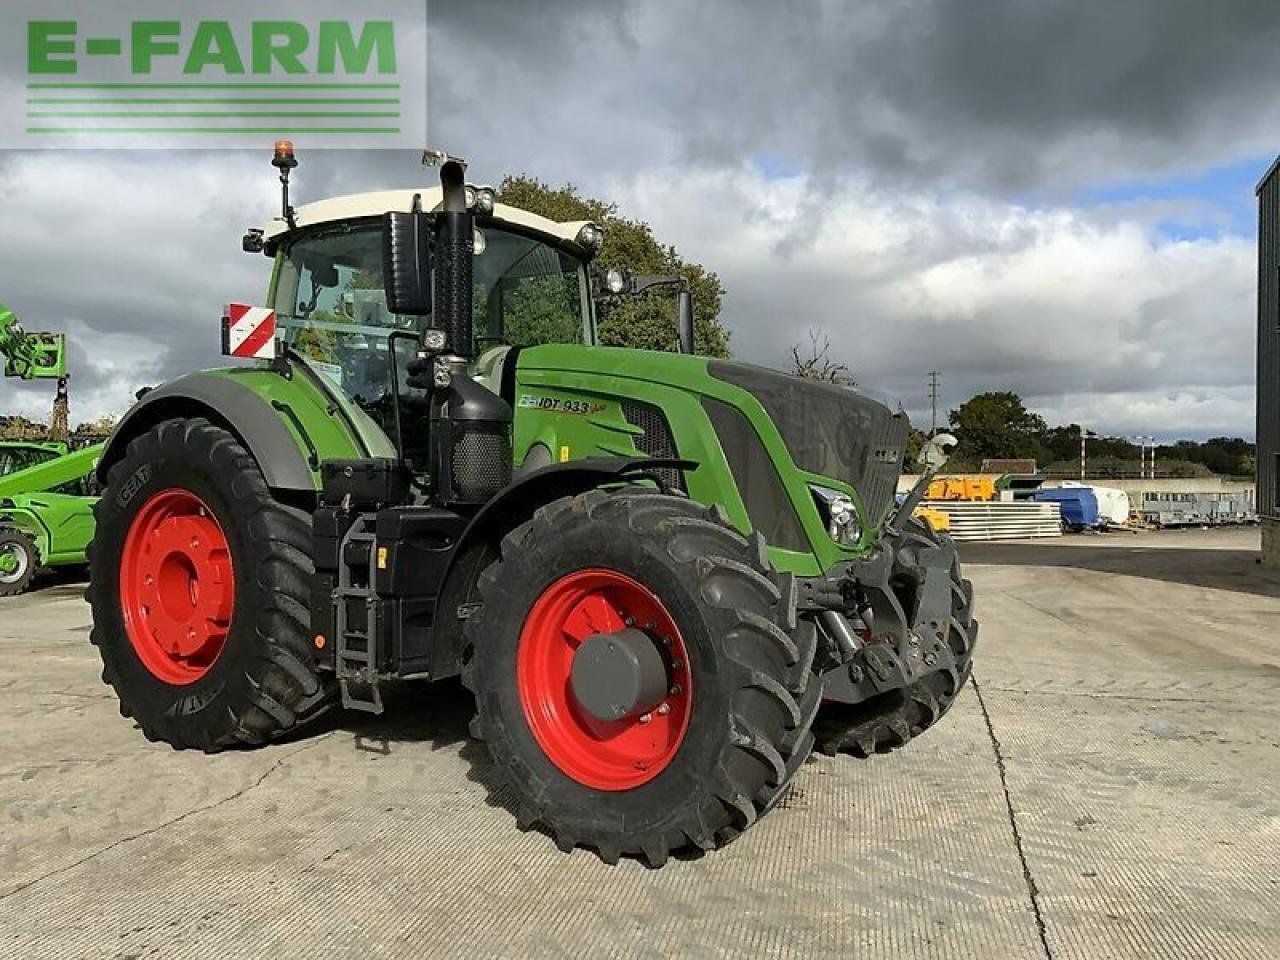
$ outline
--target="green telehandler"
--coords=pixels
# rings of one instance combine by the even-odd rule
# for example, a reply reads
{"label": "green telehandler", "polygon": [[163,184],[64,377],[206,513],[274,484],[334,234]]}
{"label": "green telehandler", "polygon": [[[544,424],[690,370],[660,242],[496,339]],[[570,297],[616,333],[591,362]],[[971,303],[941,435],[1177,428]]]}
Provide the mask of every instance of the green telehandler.
{"label": "green telehandler", "polygon": [[0,441],[0,597],[18,595],[30,587],[39,568],[82,565],[87,562],[86,547],[92,536],[96,484],[95,467],[104,444],[97,444],[71,451],[67,443],[67,383],[65,335],[26,332],[13,312],[0,305],[0,348],[5,376],[26,379],[49,378],[58,380],[50,442],[20,440]]}
{"label": "green telehandler", "polygon": [[[895,506],[907,421],[850,389],[805,381],[753,366],[692,355],[691,303],[678,297],[678,353],[596,346],[595,293],[627,287],[591,272],[604,235],[594,222],[559,223],[498,203],[491,188],[467,183],[461,160],[429,151],[440,185],[332,198],[294,209],[287,196],[294,149],[282,140],[273,159],[284,189],[280,219],[246,234],[243,247],[273,260],[267,307],[229,306],[222,322],[223,351],[253,363],[185,375],[146,394],[119,423],[98,466],[104,489],[90,552],[93,638],[122,709],[150,739],[208,751],[270,741],[334,706],[380,713],[387,680],[461,678],[476,700],[471,733],[485,744],[519,826],[543,830],[563,849],[592,848],[607,862],[636,855],[659,867],[673,851],[715,848],[735,838],[775,803],[813,747],[864,756],[901,746],[939,720],[968,679],[976,632],[972,596],[950,541],[911,516],[924,485]],[[941,436],[926,447],[931,470],[940,467],[950,440]]]}

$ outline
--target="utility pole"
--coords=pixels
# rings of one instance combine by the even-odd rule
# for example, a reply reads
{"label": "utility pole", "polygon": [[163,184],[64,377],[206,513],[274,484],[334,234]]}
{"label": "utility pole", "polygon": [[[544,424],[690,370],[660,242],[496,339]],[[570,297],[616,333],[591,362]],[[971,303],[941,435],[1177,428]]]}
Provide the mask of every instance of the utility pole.
{"label": "utility pole", "polygon": [[930,383],[931,417],[931,426],[930,437],[934,436],[937,432],[938,427],[937,420],[938,385],[939,371],[935,370],[929,373]]}

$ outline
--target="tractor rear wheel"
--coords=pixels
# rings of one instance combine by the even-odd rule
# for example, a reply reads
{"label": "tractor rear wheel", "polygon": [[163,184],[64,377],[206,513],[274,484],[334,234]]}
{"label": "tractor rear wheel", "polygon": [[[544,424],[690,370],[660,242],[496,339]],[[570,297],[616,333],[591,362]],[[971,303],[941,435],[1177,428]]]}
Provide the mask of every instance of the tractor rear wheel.
{"label": "tractor rear wheel", "polygon": [[[813,725],[818,751],[829,756],[844,752],[865,758],[877,753],[890,752],[905,745],[938,722],[949,710],[971,674],[973,650],[977,639],[979,624],[973,617],[973,591],[971,581],[962,577],[958,557],[954,557],[950,568],[952,609],[948,632],[948,640],[956,667],[955,671],[941,671],[929,675],[904,690],[893,691],[857,704],[827,703]],[[912,538],[930,544],[951,546],[949,536],[933,529],[927,522],[913,516],[907,522],[902,539]]]}
{"label": "tractor rear wheel", "polygon": [[29,535],[22,530],[12,527],[0,528],[0,597],[16,596],[22,593],[30,586],[40,562],[37,544]]}
{"label": "tractor rear wheel", "polygon": [[165,421],[129,443],[125,456],[111,468],[106,488],[96,508],[96,534],[89,551],[90,585],[86,595],[93,609],[92,639],[103,660],[103,680],[117,691],[122,715],[134,718],[149,739],[212,752],[235,744],[258,744],[296,726],[331,703],[331,691],[315,669],[309,626],[309,582],[312,571],[309,519],[305,513],[277,502],[267,487],[257,463],[233,435],[203,419]]}
{"label": "tractor rear wheel", "polygon": [[820,701],[820,684],[811,669],[817,639],[809,624],[797,624],[791,581],[771,570],[762,538],[740,536],[719,512],[669,494],[592,492],[546,505],[502,541],[501,558],[480,577],[481,608],[468,620],[464,680],[477,699],[472,733],[486,743],[498,775],[514,794],[518,823],[525,829],[539,824],[566,852],[577,846],[593,848],[606,863],[636,854],[661,867],[671,851],[691,846],[708,850],[732,840],[776,801],[812,748],[810,727]]}

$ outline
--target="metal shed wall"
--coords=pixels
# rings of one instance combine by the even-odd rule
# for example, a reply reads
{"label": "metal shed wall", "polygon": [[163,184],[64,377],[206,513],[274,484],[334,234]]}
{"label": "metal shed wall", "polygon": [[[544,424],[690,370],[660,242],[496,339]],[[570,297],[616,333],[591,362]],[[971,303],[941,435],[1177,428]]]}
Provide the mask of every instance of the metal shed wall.
{"label": "metal shed wall", "polygon": [[1276,458],[1280,455],[1280,260],[1280,157],[1263,176],[1257,187],[1258,209],[1258,279],[1257,410],[1256,434],[1257,444],[1257,513],[1264,518],[1277,519],[1277,480],[1280,475]]}

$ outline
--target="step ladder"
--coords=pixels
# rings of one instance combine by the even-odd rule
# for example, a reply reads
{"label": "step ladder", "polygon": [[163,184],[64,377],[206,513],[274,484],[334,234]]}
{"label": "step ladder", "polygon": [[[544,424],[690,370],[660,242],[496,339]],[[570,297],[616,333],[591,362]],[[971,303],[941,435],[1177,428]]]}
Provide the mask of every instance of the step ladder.
{"label": "step ladder", "polygon": [[[336,635],[335,666],[343,707],[381,715],[384,708],[379,686],[379,666],[381,662],[381,639],[378,628],[378,600],[373,587],[375,580],[376,547],[374,535],[357,524],[344,537],[340,556],[345,559],[349,544],[367,543],[369,557],[368,574],[364,584],[354,583],[353,568],[344,562],[339,562],[338,585],[333,595],[336,611]],[[353,601],[364,609],[363,628],[352,624],[348,607]]]}

